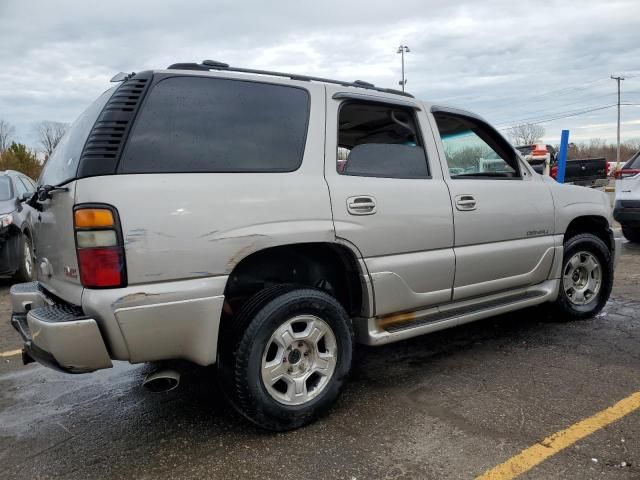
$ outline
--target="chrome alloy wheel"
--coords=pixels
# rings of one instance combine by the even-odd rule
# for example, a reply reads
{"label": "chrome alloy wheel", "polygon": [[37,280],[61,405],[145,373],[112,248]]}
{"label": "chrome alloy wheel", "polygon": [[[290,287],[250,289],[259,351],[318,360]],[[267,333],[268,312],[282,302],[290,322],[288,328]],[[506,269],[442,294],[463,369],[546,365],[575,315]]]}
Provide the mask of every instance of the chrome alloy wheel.
{"label": "chrome alloy wheel", "polygon": [[300,315],[287,320],[274,332],[266,346],[263,354],[261,372],[263,384],[271,397],[280,403],[287,405],[301,405],[318,396],[328,385],[334,373],[337,361],[337,345],[335,336],[330,326],[323,320],[313,315]]}
{"label": "chrome alloy wheel", "polygon": [[563,287],[566,295],[570,302],[576,305],[585,305],[595,298],[600,290],[602,282],[602,270],[599,260],[589,252],[581,251],[571,257],[564,268],[563,275]]}
{"label": "chrome alloy wheel", "polygon": [[33,278],[33,259],[31,251],[30,243],[28,241],[24,241],[23,258],[25,271],[29,278]]}

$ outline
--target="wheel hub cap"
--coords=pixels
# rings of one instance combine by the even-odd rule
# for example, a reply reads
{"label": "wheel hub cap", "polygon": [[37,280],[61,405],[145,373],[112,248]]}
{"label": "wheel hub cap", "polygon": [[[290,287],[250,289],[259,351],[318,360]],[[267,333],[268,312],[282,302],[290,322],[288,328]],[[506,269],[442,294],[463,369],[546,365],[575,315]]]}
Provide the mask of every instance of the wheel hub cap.
{"label": "wheel hub cap", "polygon": [[299,349],[298,351],[297,349],[292,351],[288,354],[288,359],[289,363],[293,364],[297,364],[300,360],[302,356]]}
{"label": "wheel hub cap", "polygon": [[572,256],[566,264],[563,273],[563,287],[566,295],[570,302],[576,305],[585,305],[592,301],[598,294],[601,287],[602,279],[602,271],[599,260],[589,252],[581,251]]}
{"label": "wheel hub cap", "polygon": [[31,276],[32,272],[32,256],[30,248],[28,243],[25,243],[24,250],[24,264],[26,273],[30,276]]}
{"label": "wheel hub cap", "polygon": [[323,391],[334,374],[337,358],[337,346],[335,336],[331,328],[324,320],[312,315],[300,315],[287,320],[274,332],[266,346],[263,355],[261,373],[263,384],[271,397],[281,403],[288,405],[299,405],[310,401]]}

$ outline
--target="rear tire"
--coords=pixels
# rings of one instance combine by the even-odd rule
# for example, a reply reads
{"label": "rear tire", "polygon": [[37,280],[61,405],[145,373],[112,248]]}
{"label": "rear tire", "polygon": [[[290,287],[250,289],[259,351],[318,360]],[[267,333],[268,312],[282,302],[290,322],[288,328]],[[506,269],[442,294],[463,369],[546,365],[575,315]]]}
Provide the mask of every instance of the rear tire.
{"label": "rear tire", "polygon": [[18,282],[29,282],[35,280],[35,259],[31,240],[29,236],[23,233],[20,240],[19,249],[20,262],[19,267],[15,274],[13,275],[13,279]]}
{"label": "rear tire", "polygon": [[624,237],[630,242],[636,243],[640,243],[640,227],[635,227],[635,228],[627,226],[622,226],[622,232]]}
{"label": "rear tire", "polygon": [[558,297],[553,304],[554,313],[566,320],[579,320],[593,317],[602,310],[609,298],[613,283],[613,266],[611,253],[603,241],[594,235],[585,233],[576,235],[565,242],[560,286]]}
{"label": "rear tire", "polygon": [[218,367],[224,391],[233,405],[243,416],[264,429],[282,431],[298,428],[313,421],[325,413],[337,399],[349,373],[353,348],[353,328],[346,311],[334,298],[321,290],[281,285],[261,291],[244,305],[233,322],[233,327],[224,330],[220,343],[221,352]]}

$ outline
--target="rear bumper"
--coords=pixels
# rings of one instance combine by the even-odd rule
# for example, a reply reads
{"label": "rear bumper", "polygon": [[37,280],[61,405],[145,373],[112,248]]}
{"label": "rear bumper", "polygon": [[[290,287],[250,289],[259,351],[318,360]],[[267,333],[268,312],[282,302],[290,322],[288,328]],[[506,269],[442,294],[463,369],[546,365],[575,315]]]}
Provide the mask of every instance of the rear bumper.
{"label": "rear bumper", "polygon": [[112,366],[111,360],[122,360],[137,363],[175,359],[185,359],[204,366],[216,363],[219,325],[224,302],[224,292],[227,276],[220,276],[132,286],[126,288],[97,290],[83,289],[81,306],[74,306],[57,298],[37,282],[14,285],[10,290],[13,310],[12,322],[25,341],[26,360],[34,359],[45,365],[67,372],[76,373],[88,372]]}
{"label": "rear bumper", "polygon": [[38,286],[37,282],[14,285],[10,291],[14,310],[10,321],[23,339],[23,362],[28,363],[34,360],[48,367],[68,373],[85,373],[113,366],[96,321],[86,316],[76,307],[54,303]]}

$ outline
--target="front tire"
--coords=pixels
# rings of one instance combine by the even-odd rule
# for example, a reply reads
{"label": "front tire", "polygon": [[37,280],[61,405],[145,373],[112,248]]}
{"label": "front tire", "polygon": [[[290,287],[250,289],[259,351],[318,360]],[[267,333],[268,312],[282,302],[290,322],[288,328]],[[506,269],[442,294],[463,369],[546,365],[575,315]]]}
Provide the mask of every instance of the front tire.
{"label": "front tire", "polygon": [[604,242],[594,235],[585,233],[576,235],[565,242],[559,295],[554,304],[555,313],[567,320],[578,320],[592,317],[601,311],[609,298],[613,283],[613,266],[611,253]]}
{"label": "front tire", "polygon": [[327,411],[337,399],[346,380],[351,365],[353,346],[353,331],[351,321],[343,307],[331,296],[317,289],[278,286],[259,293],[247,302],[233,321],[234,325],[223,336],[221,357],[219,363],[220,374],[226,394],[236,409],[253,423],[268,430],[283,431],[298,428],[315,420]]}
{"label": "front tire", "polygon": [[623,235],[629,242],[636,243],[640,243],[640,227],[636,227],[634,228],[626,226],[622,226],[622,231]]}
{"label": "front tire", "polygon": [[32,243],[30,237],[23,233],[20,240],[19,249],[20,264],[18,269],[12,278],[18,282],[29,282],[35,280],[35,260]]}

